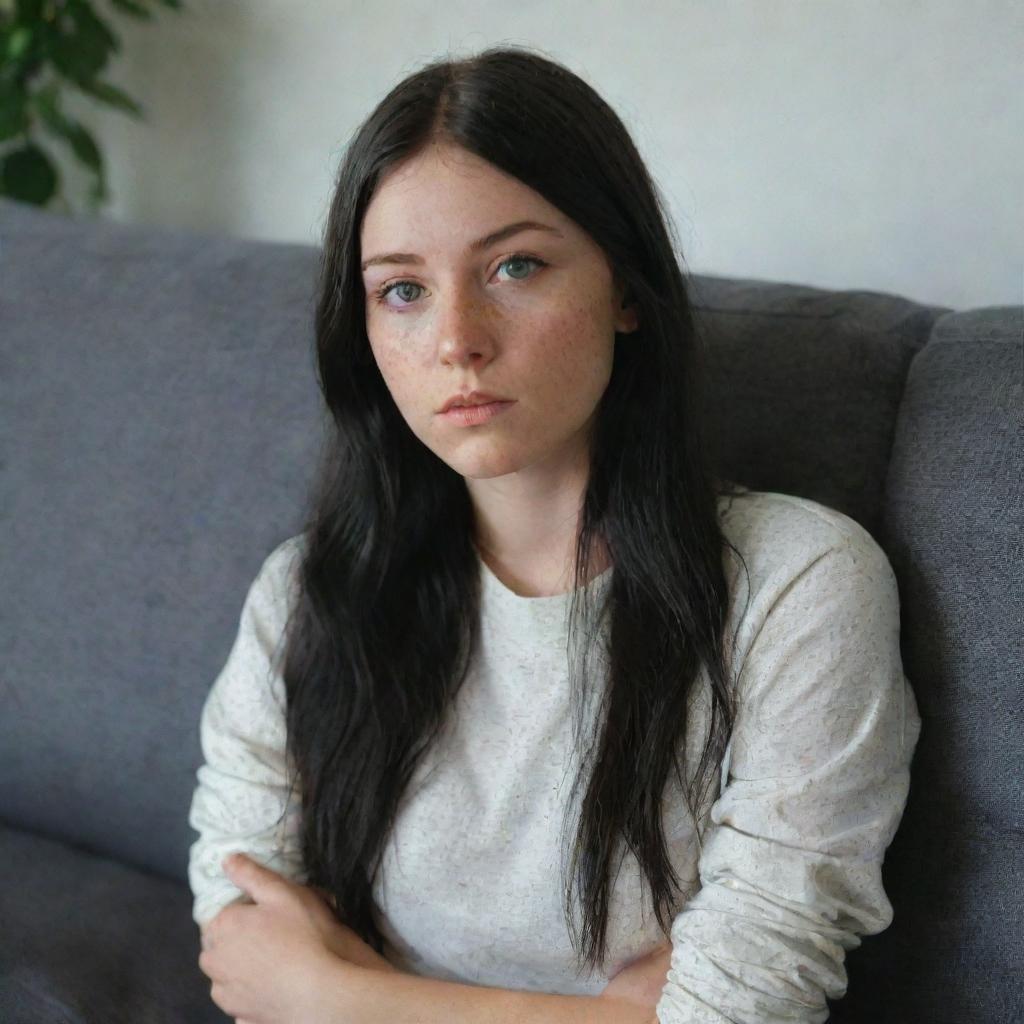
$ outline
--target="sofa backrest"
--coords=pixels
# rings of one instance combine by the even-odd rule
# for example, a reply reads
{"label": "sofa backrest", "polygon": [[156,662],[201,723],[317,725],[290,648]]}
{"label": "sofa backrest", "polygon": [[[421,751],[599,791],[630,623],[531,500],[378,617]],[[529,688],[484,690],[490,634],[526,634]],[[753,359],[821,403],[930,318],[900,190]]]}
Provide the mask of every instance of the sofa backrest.
{"label": "sofa backrest", "polygon": [[882,523],[885,478],[903,387],[910,363],[925,344],[933,323],[949,309],[919,304],[896,295],[866,291],[835,291],[787,283],[695,276],[692,289],[699,331],[705,336],[707,392],[704,401],[705,434],[717,472],[757,490],[777,491],[811,498],[850,515],[877,537]]}
{"label": "sofa backrest", "polygon": [[[318,253],[313,247],[229,239],[180,230],[76,220],[0,200],[0,571],[0,819],[184,881],[192,833],[186,815],[200,762],[197,717],[234,638],[243,597],[267,552],[300,527],[323,430],[312,358],[312,318]],[[1010,1018],[987,1012],[1021,992],[1011,979],[1012,917],[1021,915],[1021,586],[1020,310],[993,309],[958,313],[888,294],[699,276],[691,280],[708,370],[704,414],[717,472],[753,488],[805,495],[848,513],[871,531],[889,553],[901,585],[904,662],[925,718],[906,817],[884,866],[895,924],[849,955],[850,993],[835,1008],[833,1020],[887,1022]],[[951,1006],[969,1008],[974,1017],[938,1012]]]}
{"label": "sofa backrest", "polygon": [[301,528],[302,505],[322,432],[310,347],[316,251],[311,247],[209,237],[196,233],[69,218],[0,200],[0,406],[4,420],[0,496],[0,673],[0,819],[183,880],[193,834],[186,821],[200,753],[197,726],[201,704],[235,637],[243,596],[269,550]]}
{"label": "sofa backrest", "polygon": [[881,540],[901,585],[901,653],[923,717],[906,812],[885,860],[883,878],[895,912],[892,925],[849,956],[849,991],[829,1019],[837,1024],[876,1022],[1024,1022],[1024,511],[1024,342],[1024,309],[995,307],[946,315],[936,323],[928,343],[912,361],[904,389],[886,483]]}

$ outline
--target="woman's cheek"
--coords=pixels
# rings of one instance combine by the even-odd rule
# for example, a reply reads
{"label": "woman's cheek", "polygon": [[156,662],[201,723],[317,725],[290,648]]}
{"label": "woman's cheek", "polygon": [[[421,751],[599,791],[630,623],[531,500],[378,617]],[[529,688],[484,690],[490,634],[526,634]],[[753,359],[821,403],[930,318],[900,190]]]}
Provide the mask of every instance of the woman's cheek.
{"label": "woman's cheek", "polygon": [[390,336],[383,341],[379,340],[371,345],[379,369],[392,394],[404,396],[411,387],[411,382],[417,372],[416,360],[412,345],[413,340],[406,331],[402,336]]}

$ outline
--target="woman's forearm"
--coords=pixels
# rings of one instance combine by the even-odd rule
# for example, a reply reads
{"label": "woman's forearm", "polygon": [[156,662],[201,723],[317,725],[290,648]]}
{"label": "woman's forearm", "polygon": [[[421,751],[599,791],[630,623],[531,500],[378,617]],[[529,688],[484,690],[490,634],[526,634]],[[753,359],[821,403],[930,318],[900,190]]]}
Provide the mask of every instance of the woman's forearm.
{"label": "woman's forearm", "polygon": [[385,972],[361,968],[340,960],[331,978],[325,981],[324,1002],[325,1007],[324,1024],[657,1024],[653,1008],[611,996],[569,996],[463,984],[397,972]]}

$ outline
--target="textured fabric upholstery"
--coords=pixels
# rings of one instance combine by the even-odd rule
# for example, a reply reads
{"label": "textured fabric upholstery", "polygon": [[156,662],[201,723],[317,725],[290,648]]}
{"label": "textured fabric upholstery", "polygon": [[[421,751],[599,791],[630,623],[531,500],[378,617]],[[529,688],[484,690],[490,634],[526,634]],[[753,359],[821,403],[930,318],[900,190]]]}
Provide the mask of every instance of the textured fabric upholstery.
{"label": "textured fabric upholstery", "polygon": [[[202,702],[234,639],[242,598],[268,551],[298,531],[321,434],[321,405],[312,362],[312,316],[318,253],[313,247],[230,239],[177,230],[74,220],[0,200],[0,613],[0,859],[0,1021],[199,1022],[225,1020],[209,999],[184,871],[193,834],[185,821],[200,756],[197,725]],[[828,290],[777,282],[695,277],[692,288],[709,371],[702,409],[718,472],[754,488],[805,495],[848,513],[868,528],[889,552],[902,587],[905,664],[926,719],[907,814],[885,864],[895,923],[849,955],[850,992],[832,1014],[836,1021],[972,1023],[1024,1019],[1018,926],[1022,915],[1021,678],[1021,313],[1011,308],[953,312],[884,293]]]}
{"label": "textured fabric upholstery", "polygon": [[1024,431],[1022,424],[1022,309],[989,308],[948,315],[938,320],[928,344],[912,361],[900,410],[886,485],[884,527],[880,535],[901,585],[901,638],[905,670],[914,687],[923,721],[905,816],[887,855],[883,876],[894,910],[894,924],[849,956],[849,990],[830,1018],[836,1022],[887,1021],[925,1022],[1024,1021],[1024,937],[1024,787],[1021,770],[1024,733]]}

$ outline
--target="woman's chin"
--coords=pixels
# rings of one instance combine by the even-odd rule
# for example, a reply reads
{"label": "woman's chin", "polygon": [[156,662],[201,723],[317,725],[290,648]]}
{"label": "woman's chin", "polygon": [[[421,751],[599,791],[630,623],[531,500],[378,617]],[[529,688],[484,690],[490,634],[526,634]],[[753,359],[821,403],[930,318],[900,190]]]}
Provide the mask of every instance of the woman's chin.
{"label": "woman's chin", "polygon": [[518,471],[524,466],[522,460],[512,457],[509,453],[495,452],[481,453],[477,455],[466,452],[448,453],[447,457],[442,456],[445,462],[456,472],[468,479],[479,480],[498,478]]}

